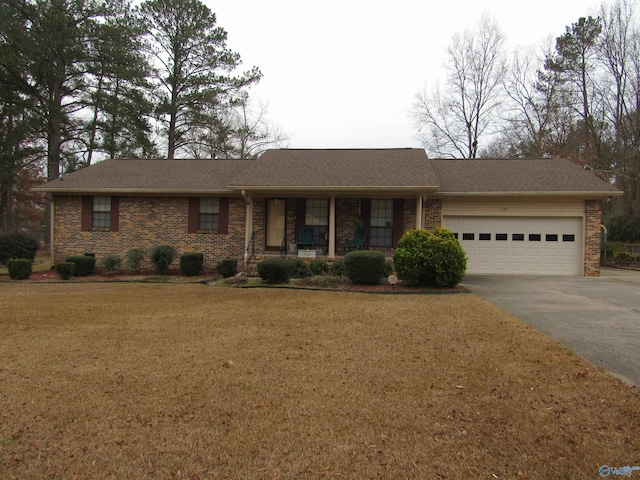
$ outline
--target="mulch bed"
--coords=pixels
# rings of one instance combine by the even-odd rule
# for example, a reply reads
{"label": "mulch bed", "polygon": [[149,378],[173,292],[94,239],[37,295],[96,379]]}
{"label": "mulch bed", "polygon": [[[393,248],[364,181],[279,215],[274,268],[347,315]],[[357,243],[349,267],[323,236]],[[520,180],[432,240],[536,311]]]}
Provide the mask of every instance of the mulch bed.
{"label": "mulch bed", "polygon": [[[19,281],[13,280],[7,275],[0,274],[0,282],[54,283],[116,282],[169,283],[197,283],[214,284],[223,277],[211,272],[196,276],[186,277],[178,271],[169,271],[167,275],[161,276],[149,271],[138,274],[128,273],[121,271],[112,274],[99,270],[89,276],[73,277],[69,280],[62,280],[54,270],[33,272],[28,279]],[[353,284],[347,281],[339,284],[334,287],[320,286],[298,285],[294,279],[289,285],[272,286],[254,282],[250,278],[250,281],[231,286],[242,288],[283,288],[313,290],[324,290],[384,294],[430,294],[469,293],[468,289],[460,285],[450,288],[421,287],[405,285],[400,282],[393,286],[387,283],[383,283],[376,285],[361,285]]]}
{"label": "mulch bed", "polygon": [[[189,277],[184,276],[178,271],[169,271],[167,275],[159,276],[152,272],[142,272],[138,274],[132,274],[119,271],[112,274],[97,269],[93,274],[86,276],[75,276],[68,280],[62,280],[54,270],[45,271],[33,272],[28,279],[22,280],[19,282],[40,283],[52,283],[57,282],[68,283],[91,282],[146,282],[169,283],[196,283],[213,280],[212,279],[220,278],[217,274],[211,273]],[[15,282],[8,275],[0,275],[0,281],[8,281]]]}

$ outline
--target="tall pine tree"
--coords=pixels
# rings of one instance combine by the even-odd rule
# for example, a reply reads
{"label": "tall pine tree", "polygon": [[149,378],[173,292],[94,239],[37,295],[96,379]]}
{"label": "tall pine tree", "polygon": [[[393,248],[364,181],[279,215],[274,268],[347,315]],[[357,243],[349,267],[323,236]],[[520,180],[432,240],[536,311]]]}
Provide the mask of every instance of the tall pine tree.
{"label": "tall pine tree", "polygon": [[239,90],[256,82],[262,77],[257,67],[236,76],[234,72],[241,64],[240,55],[229,50],[226,46],[227,35],[223,28],[216,26],[216,15],[199,0],[147,0],[139,8],[149,34],[148,48],[155,65],[155,80],[158,86],[157,118],[163,125],[167,148],[167,158],[172,159],[191,142],[193,137],[187,134],[192,129],[216,124],[215,112],[225,107]]}

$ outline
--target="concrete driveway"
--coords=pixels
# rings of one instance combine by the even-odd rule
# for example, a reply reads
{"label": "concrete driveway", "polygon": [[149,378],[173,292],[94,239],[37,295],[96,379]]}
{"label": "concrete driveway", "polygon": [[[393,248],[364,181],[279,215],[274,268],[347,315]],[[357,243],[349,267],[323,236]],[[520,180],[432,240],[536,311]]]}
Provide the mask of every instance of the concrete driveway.
{"label": "concrete driveway", "polygon": [[584,277],[467,275],[461,284],[486,300],[529,324],[570,348],[594,364],[607,370],[630,384],[640,386],[640,272],[603,268],[600,278]]}

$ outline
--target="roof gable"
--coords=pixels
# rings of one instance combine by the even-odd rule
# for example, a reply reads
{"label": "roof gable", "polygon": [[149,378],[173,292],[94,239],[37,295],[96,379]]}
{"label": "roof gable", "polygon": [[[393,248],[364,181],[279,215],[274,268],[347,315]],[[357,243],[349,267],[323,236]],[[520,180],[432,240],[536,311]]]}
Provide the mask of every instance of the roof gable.
{"label": "roof gable", "polygon": [[305,189],[309,188],[328,189],[407,189],[416,188],[420,189],[437,188],[438,180],[423,149],[332,149],[326,150],[280,149],[267,151],[256,163],[253,167],[237,177],[233,187],[248,189]]}

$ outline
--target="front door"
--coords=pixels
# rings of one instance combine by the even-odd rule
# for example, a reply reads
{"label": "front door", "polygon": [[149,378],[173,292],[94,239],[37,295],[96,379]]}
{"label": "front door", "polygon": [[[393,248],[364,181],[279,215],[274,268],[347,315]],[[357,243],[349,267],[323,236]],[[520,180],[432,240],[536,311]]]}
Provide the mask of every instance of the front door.
{"label": "front door", "polygon": [[286,199],[267,199],[266,226],[266,248],[269,250],[280,250],[283,243],[285,232],[286,204]]}

